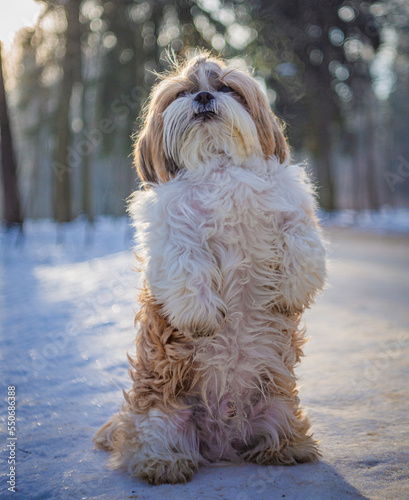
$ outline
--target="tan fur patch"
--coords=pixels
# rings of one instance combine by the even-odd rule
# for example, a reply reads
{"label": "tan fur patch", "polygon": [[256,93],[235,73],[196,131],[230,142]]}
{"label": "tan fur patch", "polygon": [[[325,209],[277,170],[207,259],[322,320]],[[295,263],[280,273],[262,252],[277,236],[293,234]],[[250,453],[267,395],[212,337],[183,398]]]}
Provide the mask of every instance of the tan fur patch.
{"label": "tan fur patch", "polygon": [[191,389],[196,382],[192,362],[194,355],[193,341],[189,340],[169,324],[167,320],[163,318],[160,306],[155,304],[147,289],[144,289],[141,293],[139,300],[141,308],[134,319],[140,329],[137,338],[137,348],[136,357],[128,357],[132,368],[131,375],[133,382],[133,387],[127,394],[127,402],[132,407],[132,411],[144,413],[151,408],[158,408],[164,411],[170,411],[174,409],[183,407],[181,400],[187,393],[191,394]]}

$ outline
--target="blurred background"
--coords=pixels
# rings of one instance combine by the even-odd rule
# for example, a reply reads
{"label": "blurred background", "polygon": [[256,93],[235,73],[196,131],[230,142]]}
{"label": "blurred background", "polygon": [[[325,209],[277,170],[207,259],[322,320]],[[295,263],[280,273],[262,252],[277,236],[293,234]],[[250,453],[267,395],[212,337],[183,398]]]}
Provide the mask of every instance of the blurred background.
{"label": "blurred background", "polygon": [[3,74],[0,80],[0,115],[2,159],[2,217],[8,225],[19,224],[23,218],[50,218],[63,222],[82,217],[92,222],[99,215],[121,216],[125,213],[126,199],[138,184],[131,157],[132,137],[139,129],[138,116],[156,79],[155,74],[168,68],[164,52],[170,48],[182,58],[199,47],[229,59],[235,58],[251,69],[268,96],[272,109],[286,124],[293,157],[298,161],[306,160],[317,183],[321,207],[327,212],[344,209],[373,210],[409,206],[409,3],[405,0],[366,1],[320,0],[176,0],[18,0],[0,5],[0,33]]}

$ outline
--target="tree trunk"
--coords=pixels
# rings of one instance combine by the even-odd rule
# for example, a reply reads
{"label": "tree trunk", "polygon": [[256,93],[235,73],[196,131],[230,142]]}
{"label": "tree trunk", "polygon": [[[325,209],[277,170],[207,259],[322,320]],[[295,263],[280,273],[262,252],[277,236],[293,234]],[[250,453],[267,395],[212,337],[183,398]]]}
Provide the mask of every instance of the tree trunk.
{"label": "tree trunk", "polygon": [[[82,183],[81,200],[81,209],[90,224],[94,222],[94,218],[92,202],[92,191],[90,171],[90,165],[91,153],[82,155],[82,162],[81,179]],[[88,120],[87,119],[87,101],[86,97],[87,91],[87,87],[85,81],[83,82],[81,93],[81,109],[83,125],[84,129],[87,129]],[[89,123],[94,123],[91,119]]]}
{"label": "tree trunk", "polygon": [[365,93],[366,101],[366,131],[367,135],[366,146],[367,150],[366,165],[366,177],[368,193],[368,201],[370,209],[380,209],[380,202],[378,188],[378,158],[375,150],[376,146],[375,115],[376,101],[369,83]]}
{"label": "tree trunk", "polygon": [[81,80],[81,28],[79,20],[80,0],[69,0],[65,5],[65,10],[67,22],[66,39],[66,52],[63,64],[63,79],[61,87],[61,95],[60,106],[57,125],[57,144],[54,167],[55,174],[54,205],[54,211],[55,219],[59,222],[66,222],[72,220],[71,197],[71,173],[74,168],[78,168],[77,161],[81,162],[81,155],[70,150],[72,136],[71,132],[70,115],[70,101],[74,84]]}
{"label": "tree trunk", "polygon": [[2,68],[1,47],[0,42],[0,118],[1,140],[1,158],[4,193],[4,216],[7,227],[18,226],[22,226],[23,220],[21,212],[17,180],[17,175],[16,162],[14,153],[11,129],[10,125],[6,98],[4,81]]}
{"label": "tree trunk", "polygon": [[317,158],[318,174],[319,187],[318,191],[320,204],[324,210],[331,211],[335,209],[335,202],[334,183],[332,177],[332,151],[331,124],[325,111],[319,118],[319,138],[320,142],[319,157]]}

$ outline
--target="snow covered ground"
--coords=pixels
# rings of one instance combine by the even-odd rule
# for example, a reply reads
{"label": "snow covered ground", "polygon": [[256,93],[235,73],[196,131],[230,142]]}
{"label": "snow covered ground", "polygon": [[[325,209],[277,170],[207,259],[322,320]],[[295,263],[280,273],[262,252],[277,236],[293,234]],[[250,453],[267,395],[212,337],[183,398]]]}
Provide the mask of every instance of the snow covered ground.
{"label": "snow covered ground", "polygon": [[[154,487],[107,468],[107,454],[94,449],[91,441],[95,432],[118,408],[122,400],[121,389],[129,387],[126,352],[133,350],[133,317],[136,310],[137,276],[132,272],[131,231],[125,219],[102,219],[91,233],[81,221],[70,224],[57,235],[55,225],[47,221],[27,222],[25,240],[20,240],[16,234],[1,235],[0,302],[1,306],[0,357],[0,435],[2,451],[0,465],[0,498],[39,499],[226,499],[230,500],[367,498],[374,499],[409,499],[409,456],[408,383],[409,327],[408,310],[409,288],[409,236],[403,227],[407,221],[395,223],[401,234],[388,234],[340,228],[331,220],[328,236],[331,242],[329,286],[318,302],[305,316],[311,340],[306,349],[306,356],[298,370],[302,400],[311,417],[316,437],[321,440],[322,462],[291,467],[260,467],[253,465],[205,468],[198,472],[190,484]],[[6,443],[7,388],[10,384],[17,387],[17,494],[7,492],[8,455]],[[369,229],[393,229],[390,223],[384,228],[369,225]]]}
{"label": "snow covered ground", "polygon": [[322,213],[321,218],[327,227],[344,227],[352,230],[376,232],[381,233],[409,233],[409,208],[397,208],[385,207],[379,211],[369,210],[360,211],[356,210],[340,210],[329,213]]}

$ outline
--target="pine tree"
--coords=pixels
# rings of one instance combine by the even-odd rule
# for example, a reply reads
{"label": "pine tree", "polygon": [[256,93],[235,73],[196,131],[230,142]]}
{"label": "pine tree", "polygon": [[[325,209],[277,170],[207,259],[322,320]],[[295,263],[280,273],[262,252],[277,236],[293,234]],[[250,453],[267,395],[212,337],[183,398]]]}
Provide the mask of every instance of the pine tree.
{"label": "pine tree", "polygon": [[2,62],[2,47],[0,42],[0,119],[1,141],[1,154],[2,172],[4,192],[4,216],[6,227],[11,227],[16,225],[21,227],[23,223],[23,218],[21,213],[19,195],[17,180],[17,169],[15,156],[13,146],[12,133],[9,118],[6,96],[3,73]]}

